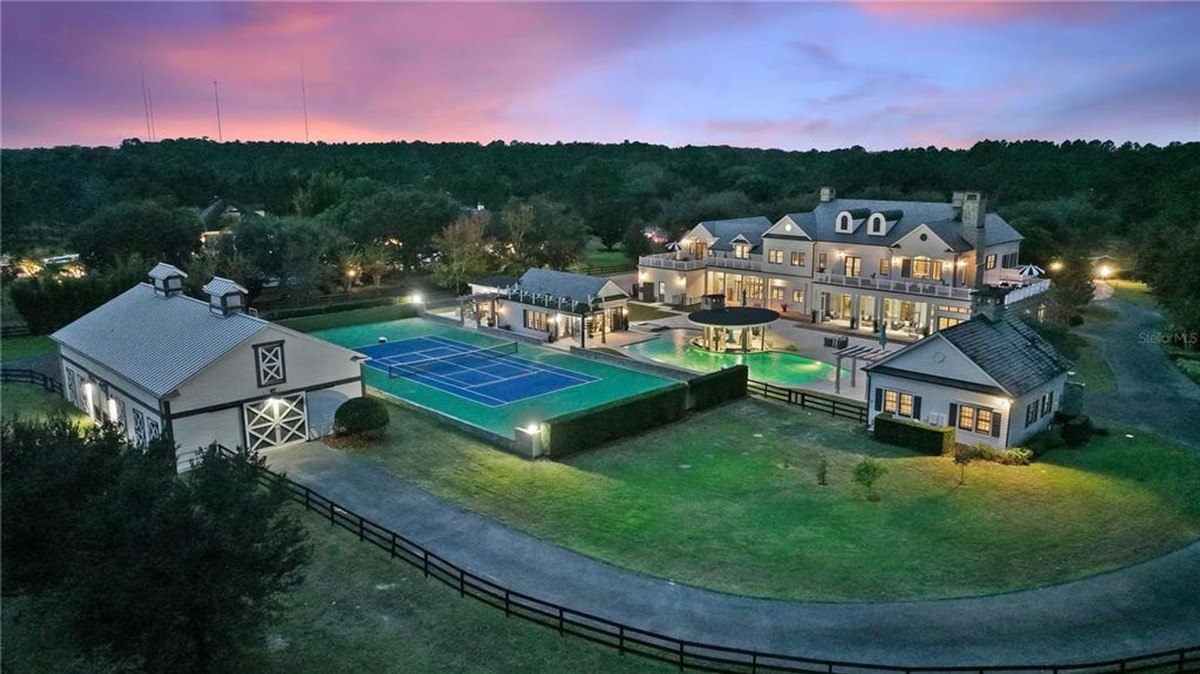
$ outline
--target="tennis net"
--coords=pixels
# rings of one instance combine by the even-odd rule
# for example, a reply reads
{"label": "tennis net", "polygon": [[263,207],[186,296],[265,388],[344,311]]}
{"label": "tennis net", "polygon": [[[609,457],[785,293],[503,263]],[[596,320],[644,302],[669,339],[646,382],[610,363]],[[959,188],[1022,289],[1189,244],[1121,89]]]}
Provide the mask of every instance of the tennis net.
{"label": "tennis net", "polygon": [[506,342],[501,344],[477,349],[470,350],[441,357],[424,359],[410,362],[388,364],[388,373],[390,378],[443,373],[465,366],[464,361],[471,362],[480,359],[488,359],[517,354],[519,347],[518,342]]}

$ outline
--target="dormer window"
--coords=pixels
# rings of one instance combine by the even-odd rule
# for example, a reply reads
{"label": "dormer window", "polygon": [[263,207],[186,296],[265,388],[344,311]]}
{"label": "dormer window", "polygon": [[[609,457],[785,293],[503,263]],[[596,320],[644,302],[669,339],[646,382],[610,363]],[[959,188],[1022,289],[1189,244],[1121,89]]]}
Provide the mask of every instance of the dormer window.
{"label": "dormer window", "polygon": [[844,211],[838,214],[836,222],[836,231],[840,233],[851,233],[853,230],[853,219],[850,213]]}
{"label": "dormer window", "polygon": [[875,213],[870,216],[868,223],[868,234],[874,236],[883,236],[886,232],[886,221],[882,213]]}
{"label": "dormer window", "polygon": [[749,244],[739,243],[733,245],[734,257],[738,259],[749,259],[751,246]]}

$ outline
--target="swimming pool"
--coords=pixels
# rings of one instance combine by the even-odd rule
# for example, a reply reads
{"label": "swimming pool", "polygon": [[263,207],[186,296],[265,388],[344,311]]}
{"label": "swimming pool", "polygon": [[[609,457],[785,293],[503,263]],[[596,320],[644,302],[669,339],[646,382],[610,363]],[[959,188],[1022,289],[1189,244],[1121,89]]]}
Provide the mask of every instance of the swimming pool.
{"label": "swimming pool", "polygon": [[[712,353],[691,345],[689,341],[699,335],[699,330],[673,329],[662,332],[659,337],[624,347],[630,352],[666,364],[701,372],[709,372],[739,364],[748,365],[751,379],[789,387],[799,387],[817,380],[834,381],[836,367],[830,364],[793,353],[778,351],[759,352],[746,354]],[[843,369],[843,378],[849,377],[849,371]]]}

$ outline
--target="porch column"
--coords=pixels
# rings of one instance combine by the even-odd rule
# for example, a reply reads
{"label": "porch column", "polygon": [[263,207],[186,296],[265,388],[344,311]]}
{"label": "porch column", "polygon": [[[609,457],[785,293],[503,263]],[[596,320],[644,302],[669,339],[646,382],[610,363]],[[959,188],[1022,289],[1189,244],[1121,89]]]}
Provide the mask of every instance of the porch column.
{"label": "porch column", "polygon": [[842,366],[842,356],[839,354],[836,359],[835,378],[835,393],[840,394],[840,387]]}
{"label": "porch column", "polygon": [[856,293],[851,293],[851,314],[849,324],[851,330],[857,329],[859,325],[860,311],[860,295]]}
{"label": "porch column", "polygon": [[875,325],[876,331],[879,331],[882,322],[886,320],[883,314],[883,300],[882,296],[876,296],[874,301],[875,307]]}
{"label": "porch column", "polygon": [[602,344],[606,344],[608,309],[602,309],[600,313],[601,323],[601,338]]}
{"label": "porch column", "polygon": [[586,324],[587,314],[585,313],[580,315],[580,328],[581,348],[586,349],[586,344],[587,328]]}
{"label": "porch column", "polygon": [[765,352],[765,337],[767,329],[765,325],[760,327],[760,350]]}

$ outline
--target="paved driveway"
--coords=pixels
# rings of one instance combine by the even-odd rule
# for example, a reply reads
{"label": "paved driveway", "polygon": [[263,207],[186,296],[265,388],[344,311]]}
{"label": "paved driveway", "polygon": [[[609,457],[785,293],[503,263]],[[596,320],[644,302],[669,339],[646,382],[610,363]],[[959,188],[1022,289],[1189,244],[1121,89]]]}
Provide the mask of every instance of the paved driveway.
{"label": "paved driveway", "polygon": [[[908,665],[966,665],[1093,661],[1200,644],[1200,542],[1138,566],[1074,582],[1031,591],[969,599],[884,603],[808,603],[748,598],[704,590],[622,569],[547,543],[453,505],[360,460],[315,442],[269,453],[270,466],[359,513],[396,530],[459,565],[513,589],[629,624],[686,639],[819,658]],[[346,545],[359,544],[347,534]]]}

